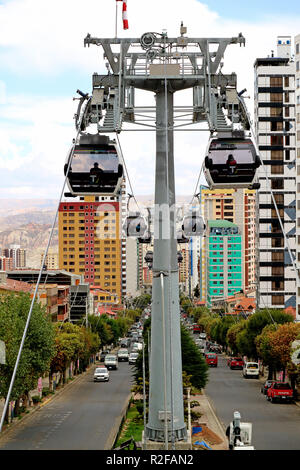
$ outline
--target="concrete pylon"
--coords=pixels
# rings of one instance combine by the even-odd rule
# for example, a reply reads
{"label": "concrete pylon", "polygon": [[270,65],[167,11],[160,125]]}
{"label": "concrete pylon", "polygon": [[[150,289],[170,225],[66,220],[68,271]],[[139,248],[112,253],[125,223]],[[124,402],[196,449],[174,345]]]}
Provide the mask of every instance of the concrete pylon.
{"label": "concrete pylon", "polygon": [[186,426],[184,420],[181,343],[177,247],[175,209],[175,190],[173,137],[173,92],[168,89],[166,82],[162,80],[161,87],[156,93],[156,154],[154,238],[153,273],[152,296],[151,331],[150,380],[148,421],[145,432],[145,438],[151,441],[165,442],[166,448],[169,442],[185,441],[187,436]]}

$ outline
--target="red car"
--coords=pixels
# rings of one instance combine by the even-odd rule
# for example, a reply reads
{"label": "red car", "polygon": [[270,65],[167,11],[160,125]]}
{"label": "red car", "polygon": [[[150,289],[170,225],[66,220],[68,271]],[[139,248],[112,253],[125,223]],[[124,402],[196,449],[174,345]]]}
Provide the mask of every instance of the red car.
{"label": "red car", "polygon": [[276,401],[281,401],[292,402],[293,398],[293,390],[289,384],[287,383],[279,382],[275,382],[268,388],[267,393],[267,399],[273,403]]}
{"label": "red car", "polygon": [[217,367],[218,363],[218,358],[217,354],[213,353],[208,353],[205,355],[206,363],[210,366],[212,366]]}
{"label": "red car", "polygon": [[243,369],[244,363],[243,359],[239,357],[233,357],[230,362],[229,365],[230,369]]}

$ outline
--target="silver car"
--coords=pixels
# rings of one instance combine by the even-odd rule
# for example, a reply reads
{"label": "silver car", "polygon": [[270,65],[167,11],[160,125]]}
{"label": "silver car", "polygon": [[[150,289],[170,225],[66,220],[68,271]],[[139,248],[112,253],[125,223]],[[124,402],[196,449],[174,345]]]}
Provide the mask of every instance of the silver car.
{"label": "silver car", "polygon": [[95,369],[94,376],[94,382],[107,381],[109,381],[109,372],[107,368],[105,367],[98,367]]}
{"label": "silver car", "polygon": [[129,364],[135,364],[137,359],[139,355],[140,354],[136,352],[132,352],[129,354],[129,358],[128,360]]}

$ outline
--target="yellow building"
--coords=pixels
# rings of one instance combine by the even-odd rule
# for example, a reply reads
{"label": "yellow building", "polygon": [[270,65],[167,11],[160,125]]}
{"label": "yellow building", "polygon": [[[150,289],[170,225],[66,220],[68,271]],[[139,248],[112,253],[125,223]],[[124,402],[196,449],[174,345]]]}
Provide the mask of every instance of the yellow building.
{"label": "yellow building", "polygon": [[[120,203],[115,201],[99,202],[95,196],[87,196],[84,201],[62,202],[59,208],[59,268],[82,276],[83,281],[89,283],[92,291],[95,290],[94,300],[103,303],[121,303],[122,289],[122,251],[121,228]],[[101,294],[97,294],[97,288],[101,290]]]}
{"label": "yellow building", "polygon": [[[58,269],[59,267],[59,256],[57,252],[53,252],[52,250],[49,250],[45,258],[45,262],[44,263],[47,269],[49,270],[54,269]],[[41,263],[42,263],[44,256],[44,251],[41,255]]]}

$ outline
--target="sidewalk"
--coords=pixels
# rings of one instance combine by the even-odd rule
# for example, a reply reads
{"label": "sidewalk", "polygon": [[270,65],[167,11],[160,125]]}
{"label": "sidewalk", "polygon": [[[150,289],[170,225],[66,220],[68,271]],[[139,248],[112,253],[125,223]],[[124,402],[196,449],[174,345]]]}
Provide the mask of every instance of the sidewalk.
{"label": "sidewalk", "polygon": [[[200,406],[192,408],[193,410],[201,413],[201,417],[196,421],[200,424],[196,424],[202,428],[202,432],[191,437],[193,444],[197,441],[204,441],[214,450],[228,450],[228,440],[225,434],[224,430],[213,409],[204,391],[203,390],[203,394],[192,396],[193,400],[199,401]],[[198,446],[197,445],[193,445],[193,449],[196,450]]]}

